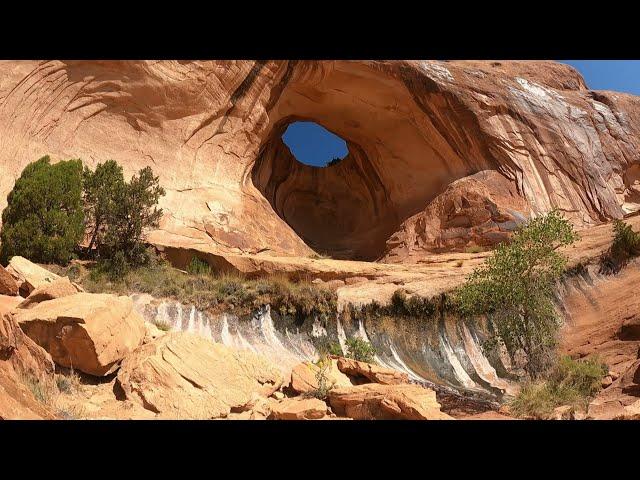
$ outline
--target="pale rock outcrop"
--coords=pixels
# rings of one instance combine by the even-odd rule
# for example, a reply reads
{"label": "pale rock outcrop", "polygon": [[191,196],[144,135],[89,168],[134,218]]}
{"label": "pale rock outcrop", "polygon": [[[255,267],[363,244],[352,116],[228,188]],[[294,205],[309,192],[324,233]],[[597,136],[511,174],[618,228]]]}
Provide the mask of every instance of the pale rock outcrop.
{"label": "pale rock outcrop", "polygon": [[[290,387],[294,391],[302,394],[317,390],[318,388],[318,380],[317,376],[320,371],[318,366],[309,362],[304,362],[297,365],[292,369]],[[353,385],[349,378],[339,370],[336,359],[330,359],[330,364],[324,373],[326,377],[327,386],[341,387]]]}
{"label": "pale rock outcrop", "polygon": [[14,317],[24,332],[39,345],[50,353],[54,361],[60,365],[73,368],[92,375],[101,376],[107,375],[117,369],[121,360],[127,356],[141,344],[145,335],[144,320],[133,308],[133,301],[129,298],[106,294],[92,294],[83,292],[46,301],[38,304],[32,308],[15,310]]}
{"label": "pale rock outcrop", "polygon": [[43,301],[51,300],[75,294],[85,290],[70,281],[68,277],[60,277],[49,283],[44,284],[34,289],[25,300],[21,302],[18,308],[26,309],[31,308]]}
{"label": "pale rock outcrop", "polygon": [[13,277],[5,268],[0,265],[0,295],[9,296],[14,296],[18,295],[18,285]]}
{"label": "pale rock outcrop", "polygon": [[271,413],[268,418],[274,420],[316,420],[324,418],[328,416],[330,412],[325,402],[319,399],[313,398],[286,398],[277,403],[272,405],[271,409]]}
{"label": "pale rock outcrop", "polygon": [[338,370],[349,376],[355,381],[359,383],[376,383],[385,385],[404,384],[409,383],[409,378],[407,373],[373,364],[362,362],[350,358],[339,357],[336,361]]}
{"label": "pale rock outcrop", "polygon": [[20,294],[26,298],[31,292],[37,288],[47,285],[60,278],[59,276],[41,267],[21,256],[13,256],[10,261],[7,270],[14,278],[18,282]]}
{"label": "pale rock outcrop", "polygon": [[440,405],[433,390],[413,384],[390,385],[372,384],[363,384],[363,385],[333,389],[328,392],[329,403],[333,411],[339,416],[346,416],[356,420],[448,420],[453,418],[440,411]]}
{"label": "pale rock outcrop", "polygon": [[262,357],[251,352],[235,350],[221,344],[217,344],[198,336],[183,332],[171,332],[139,348],[125,359],[117,375],[118,383],[127,398],[156,413],[159,418],[203,419],[224,418],[233,411],[245,411],[249,403],[255,400],[255,394],[266,397],[274,393],[282,385],[282,375],[279,369]]}

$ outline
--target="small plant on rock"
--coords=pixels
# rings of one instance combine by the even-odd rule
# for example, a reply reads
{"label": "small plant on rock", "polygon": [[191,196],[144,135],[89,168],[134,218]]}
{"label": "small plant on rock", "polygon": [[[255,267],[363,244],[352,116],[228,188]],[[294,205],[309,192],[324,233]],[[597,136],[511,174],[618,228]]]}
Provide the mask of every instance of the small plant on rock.
{"label": "small plant on rock", "polygon": [[374,363],[375,349],[369,342],[356,337],[346,340],[346,346],[347,348],[346,357],[349,358],[368,363]]}

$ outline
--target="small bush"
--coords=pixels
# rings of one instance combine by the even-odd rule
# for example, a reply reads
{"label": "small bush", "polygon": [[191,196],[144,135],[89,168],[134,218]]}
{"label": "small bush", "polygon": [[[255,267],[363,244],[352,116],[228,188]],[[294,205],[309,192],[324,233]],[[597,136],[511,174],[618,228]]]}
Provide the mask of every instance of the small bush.
{"label": "small bush", "polygon": [[343,356],[342,348],[338,342],[332,342],[328,337],[322,336],[324,337],[315,338],[314,341],[315,346],[320,355],[326,355]]}
{"label": "small bush", "polygon": [[36,400],[44,405],[51,406],[54,404],[58,391],[55,382],[50,378],[45,376],[38,378],[33,375],[25,372],[21,377],[22,382],[31,392]]}
{"label": "small bush", "polygon": [[465,253],[480,253],[485,251],[485,249],[483,247],[475,245],[471,245],[473,246],[470,246],[465,249]]}
{"label": "small bush", "polygon": [[81,384],[80,378],[78,374],[71,368],[69,374],[65,375],[61,374],[57,374],[54,376],[55,382],[57,388],[60,393],[69,394],[79,391]]}
{"label": "small bush", "polygon": [[640,254],[640,233],[634,232],[631,226],[620,220],[613,220],[613,229],[614,237],[611,245],[609,249],[601,258],[600,272],[606,274],[617,273],[626,265],[631,258]]}
{"label": "small bush", "polygon": [[346,339],[346,349],[347,347],[346,357],[349,358],[368,363],[373,363],[375,355],[375,348],[368,342],[359,338]]}
{"label": "small bush", "polygon": [[327,398],[328,394],[335,386],[335,382],[330,382],[327,374],[331,366],[331,360],[324,354],[316,363],[318,370],[315,375],[316,382],[318,386],[315,390],[308,391],[305,396],[310,397],[314,397],[324,401]]}
{"label": "small bush", "polygon": [[607,373],[607,368],[596,358],[581,360],[573,360],[569,357],[563,357],[558,361],[545,380],[525,384],[518,395],[510,404],[511,411],[518,417],[541,418],[548,418],[556,407],[568,405],[578,408],[585,408],[592,397],[596,395],[601,388],[602,379]]}
{"label": "small bush", "polygon": [[192,274],[197,275],[211,275],[212,271],[211,267],[206,261],[202,260],[196,256],[194,256],[191,261],[187,267],[187,271]]}

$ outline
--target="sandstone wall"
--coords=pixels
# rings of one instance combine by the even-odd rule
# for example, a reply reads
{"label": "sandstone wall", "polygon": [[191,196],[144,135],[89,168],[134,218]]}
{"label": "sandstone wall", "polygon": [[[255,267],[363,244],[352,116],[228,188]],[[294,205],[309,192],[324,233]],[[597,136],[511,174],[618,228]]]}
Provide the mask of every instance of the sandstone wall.
{"label": "sandstone wall", "polygon": [[[578,225],[593,224],[640,208],[640,99],[627,94],[589,91],[573,68],[551,62],[307,61],[2,61],[0,71],[0,209],[6,205],[6,195],[26,164],[48,153],[55,159],[79,157],[90,166],[113,157],[124,165],[128,176],[147,164],[154,167],[168,193],[161,203],[166,212],[159,230],[149,236],[156,244],[192,248],[213,253],[259,253],[308,256],[312,248],[343,258],[377,259],[384,255],[391,261],[401,261],[408,254],[432,249],[430,241],[411,242],[404,222],[421,212],[435,211],[428,205],[455,180],[492,169],[508,180],[525,202],[514,201],[523,217],[558,206]],[[289,123],[296,119],[315,120],[346,140],[351,154],[335,166],[322,169],[304,166],[293,159],[279,137]],[[434,229],[449,227],[451,221],[438,209],[440,217],[426,221]]]}

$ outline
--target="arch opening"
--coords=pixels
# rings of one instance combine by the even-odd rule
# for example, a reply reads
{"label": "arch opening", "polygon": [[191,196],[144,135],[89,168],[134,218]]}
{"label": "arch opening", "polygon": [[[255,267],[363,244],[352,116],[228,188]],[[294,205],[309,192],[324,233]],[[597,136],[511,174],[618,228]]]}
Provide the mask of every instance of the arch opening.
{"label": "arch opening", "polygon": [[346,141],[337,135],[331,132],[321,125],[317,123],[308,121],[295,121],[288,125],[282,137],[284,143],[289,149],[294,157],[302,164],[314,167],[329,167],[335,165],[345,158],[348,154],[348,147]]}

